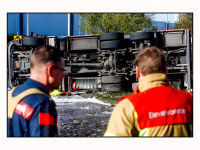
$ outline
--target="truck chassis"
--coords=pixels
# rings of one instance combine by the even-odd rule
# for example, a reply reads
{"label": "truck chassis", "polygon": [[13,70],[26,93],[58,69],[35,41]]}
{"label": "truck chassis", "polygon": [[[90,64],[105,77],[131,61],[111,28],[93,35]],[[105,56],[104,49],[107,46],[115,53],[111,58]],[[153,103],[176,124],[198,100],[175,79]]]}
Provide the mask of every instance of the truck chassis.
{"label": "truck chassis", "polygon": [[8,83],[11,88],[23,83],[30,75],[30,57],[34,50],[40,45],[50,45],[58,48],[61,52],[65,60],[66,77],[62,82],[60,89],[63,91],[78,90],[99,89],[103,91],[132,91],[133,88],[137,83],[136,73],[134,61],[136,56],[140,50],[146,46],[153,45],[162,49],[166,55],[168,71],[167,75],[170,81],[170,86],[184,90],[191,90],[193,86],[193,57],[192,32],[187,29],[179,29],[177,30],[165,30],[153,32],[136,32],[128,34],[114,32],[116,33],[103,33],[99,35],[72,36],[60,37],[49,36],[43,37],[31,37],[25,36],[21,39],[10,41],[8,44]]}

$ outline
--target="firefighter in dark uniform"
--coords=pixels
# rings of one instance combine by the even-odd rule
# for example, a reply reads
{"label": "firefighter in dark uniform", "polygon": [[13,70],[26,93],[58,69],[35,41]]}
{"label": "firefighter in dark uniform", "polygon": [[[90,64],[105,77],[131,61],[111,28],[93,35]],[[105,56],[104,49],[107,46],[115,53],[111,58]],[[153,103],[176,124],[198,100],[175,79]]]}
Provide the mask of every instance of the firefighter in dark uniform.
{"label": "firefighter in dark uniform", "polygon": [[63,72],[64,70],[64,60],[61,56],[59,51],[53,47],[49,46],[40,46],[32,55],[30,60],[31,70],[30,77],[21,85],[11,90],[8,95],[8,127],[7,136],[21,137],[26,136],[36,137],[40,137],[47,136],[45,137],[53,136],[57,136],[57,112],[55,107],[55,103],[49,95],[49,91],[53,89],[58,89],[60,84],[62,80],[65,76]]}

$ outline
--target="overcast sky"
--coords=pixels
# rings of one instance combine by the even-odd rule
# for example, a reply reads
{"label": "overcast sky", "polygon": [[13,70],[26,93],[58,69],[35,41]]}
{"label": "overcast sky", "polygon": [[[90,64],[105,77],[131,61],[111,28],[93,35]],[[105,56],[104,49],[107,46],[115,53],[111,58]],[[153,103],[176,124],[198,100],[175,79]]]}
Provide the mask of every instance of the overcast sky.
{"label": "overcast sky", "polygon": [[[154,15],[155,19],[153,20],[158,21],[167,21],[167,14],[166,13],[164,14],[165,13],[159,14],[158,13]],[[175,14],[169,13],[168,16],[168,20],[170,23],[174,23],[175,21]]]}

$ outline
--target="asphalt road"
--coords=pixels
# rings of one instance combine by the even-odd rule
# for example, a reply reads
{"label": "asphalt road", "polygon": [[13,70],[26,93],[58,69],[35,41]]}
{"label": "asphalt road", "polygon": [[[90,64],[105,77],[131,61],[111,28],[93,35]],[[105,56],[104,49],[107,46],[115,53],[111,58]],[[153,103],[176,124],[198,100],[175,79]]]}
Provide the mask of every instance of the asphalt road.
{"label": "asphalt road", "polygon": [[77,95],[74,95],[70,96],[52,96],[52,98],[55,102],[57,106],[56,107],[58,115],[58,136],[61,137],[102,137],[106,130],[109,119],[112,112],[113,108],[110,104],[104,103],[94,98],[89,98],[85,99]]}

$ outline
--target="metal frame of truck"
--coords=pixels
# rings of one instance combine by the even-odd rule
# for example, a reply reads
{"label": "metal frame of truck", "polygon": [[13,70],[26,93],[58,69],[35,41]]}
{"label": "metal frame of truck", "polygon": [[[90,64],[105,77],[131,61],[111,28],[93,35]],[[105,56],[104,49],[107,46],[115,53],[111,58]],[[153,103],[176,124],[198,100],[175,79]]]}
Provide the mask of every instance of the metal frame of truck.
{"label": "metal frame of truck", "polygon": [[23,39],[13,40],[8,43],[8,81],[11,88],[24,82],[30,74],[30,57],[33,51],[41,44],[55,46],[61,51],[65,60],[65,66],[67,77],[62,81],[61,90],[66,91],[72,90],[74,86],[80,90],[99,88],[103,91],[128,91],[132,90],[132,85],[137,85],[137,80],[135,72],[134,60],[138,52],[144,47],[150,45],[154,45],[164,50],[166,57],[168,68],[168,76],[170,80],[170,84],[176,88],[186,90],[191,90],[193,87],[193,51],[192,32],[187,29],[180,29],[176,30],[166,30],[154,32],[137,32],[128,34],[118,33],[105,33],[98,35],[74,36],[56,37],[52,36],[44,37],[23,37]]}

